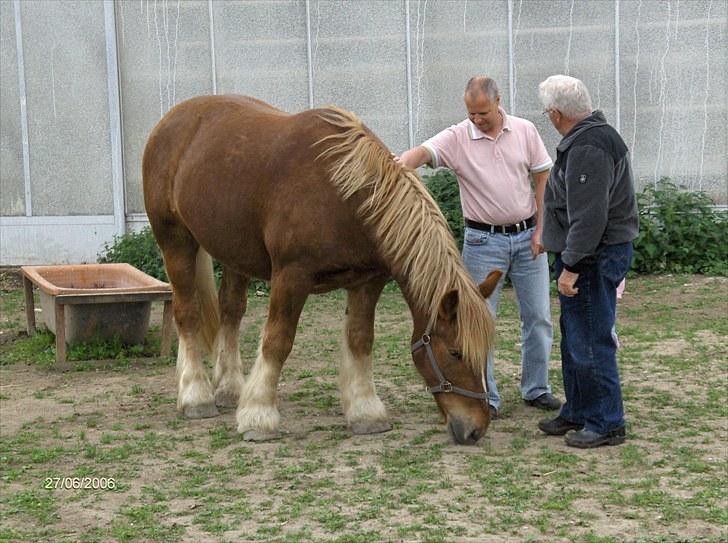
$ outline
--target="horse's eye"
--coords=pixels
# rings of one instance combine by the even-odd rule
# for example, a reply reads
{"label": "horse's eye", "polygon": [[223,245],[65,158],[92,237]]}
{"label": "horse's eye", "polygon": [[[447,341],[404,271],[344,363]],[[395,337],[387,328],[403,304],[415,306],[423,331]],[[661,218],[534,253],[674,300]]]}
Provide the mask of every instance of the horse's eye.
{"label": "horse's eye", "polygon": [[463,359],[462,358],[462,353],[459,351],[455,349],[449,349],[449,354],[453,357],[459,360]]}

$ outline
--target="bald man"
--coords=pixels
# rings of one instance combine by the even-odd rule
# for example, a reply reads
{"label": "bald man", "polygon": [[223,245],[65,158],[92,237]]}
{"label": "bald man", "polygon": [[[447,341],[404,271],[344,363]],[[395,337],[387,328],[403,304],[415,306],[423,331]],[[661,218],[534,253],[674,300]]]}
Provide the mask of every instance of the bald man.
{"label": "bald man", "polygon": [[[522,326],[521,395],[527,405],[547,410],[557,410],[562,403],[553,396],[548,380],[548,366],[552,344],[548,263],[541,244],[543,195],[552,161],[534,125],[530,121],[510,115],[500,106],[500,96],[496,82],[487,76],[476,76],[468,80],[463,97],[469,118],[444,130],[420,145],[403,153],[398,161],[413,169],[429,163],[433,168],[444,167],[454,170],[459,186],[465,227],[463,253],[464,263],[477,284],[483,281],[490,271],[498,269],[504,272],[501,282],[488,300],[492,314],[496,315],[500,291],[507,274],[517,293]],[[488,357],[487,380],[491,418],[497,418],[501,403],[493,371],[493,352]]]}

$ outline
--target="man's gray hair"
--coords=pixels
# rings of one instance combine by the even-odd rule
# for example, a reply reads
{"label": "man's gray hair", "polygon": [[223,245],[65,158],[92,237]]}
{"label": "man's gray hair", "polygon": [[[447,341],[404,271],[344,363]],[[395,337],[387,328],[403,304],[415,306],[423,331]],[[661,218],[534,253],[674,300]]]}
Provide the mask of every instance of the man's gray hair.
{"label": "man's gray hair", "polygon": [[562,113],[565,117],[574,119],[579,118],[592,113],[592,105],[590,95],[588,90],[584,83],[580,80],[566,75],[552,75],[539,84],[539,98],[545,109],[549,110],[554,109]]}

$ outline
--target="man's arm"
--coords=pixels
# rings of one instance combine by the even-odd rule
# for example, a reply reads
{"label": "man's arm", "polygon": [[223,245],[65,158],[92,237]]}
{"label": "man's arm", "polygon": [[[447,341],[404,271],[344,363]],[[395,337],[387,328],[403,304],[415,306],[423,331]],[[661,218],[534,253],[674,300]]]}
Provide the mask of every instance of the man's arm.
{"label": "man's arm", "polygon": [[424,146],[419,146],[412,148],[405,152],[401,156],[394,158],[403,165],[410,168],[415,169],[425,164],[430,163],[432,159],[430,153]]}
{"label": "man's arm", "polygon": [[559,291],[563,296],[572,297],[579,293],[575,285],[580,273],[580,262],[585,258],[593,255],[599,244],[607,224],[609,202],[608,193],[614,178],[614,160],[602,150],[591,146],[579,146],[571,149],[566,172],[567,198],[567,210],[569,218],[569,227],[565,248],[561,255],[564,267],[557,281]]}
{"label": "man's arm", "polygon": [[537,220],[536,225],[531,242],[531,248],[534,259],[545,250],[541,242],[543,227],[543,209],[544,193],[550,170],[547,169],[543,171],[532,173],[533,180],[535,185],[534,190],[537,209]]}
{"label": "man's arm", "polygon": [[600,148],[589,145],[581,145],[570,148],[565,175],[568,220],[569,224],[566,241],[566,246],[561,255],[565,268],[573,272],[580,272],[581,261],[594,255],[601,241],[608,222],[609,202],[609,191],[613,185],[614,175],[614,161],[611,155]]}

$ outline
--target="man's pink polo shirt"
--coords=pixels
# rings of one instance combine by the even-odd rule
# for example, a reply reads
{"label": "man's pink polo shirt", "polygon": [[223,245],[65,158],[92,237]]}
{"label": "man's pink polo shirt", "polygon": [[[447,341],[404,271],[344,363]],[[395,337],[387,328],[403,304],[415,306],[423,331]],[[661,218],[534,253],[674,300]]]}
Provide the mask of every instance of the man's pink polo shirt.
{"label": "man's pink polo shirt", "polygon": [[453,169],[458,179],[464,218],[484,223],[498,225],[515,224],[534,215],[537,210],[528,174],[548,170],[553,163],[534,124],[527,120],[509,115],[501,108],[504,124],[503,129],[495,139],[482,132],[468,119],[446,129],[422,144],[430,153],[432,167],[445,167]]}

